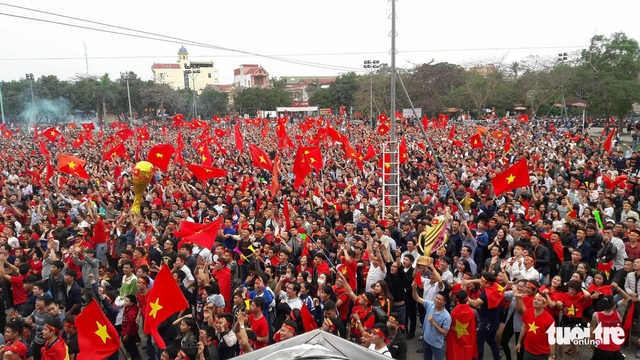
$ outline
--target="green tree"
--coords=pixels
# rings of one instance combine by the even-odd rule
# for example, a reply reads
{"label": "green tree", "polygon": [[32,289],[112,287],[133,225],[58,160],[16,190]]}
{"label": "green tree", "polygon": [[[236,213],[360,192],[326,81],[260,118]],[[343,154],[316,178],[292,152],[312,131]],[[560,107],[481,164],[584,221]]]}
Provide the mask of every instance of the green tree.
{"label": "green tree", "polygon": [[269,80],[270,84],[273,88],[277,88],[284,89],[287,84],[287,77],[285,76],[278,77],[280,78],[273,77]]}
{"label": "green tree", "polygon": [[238,92],[234,100],[234,109],[242,114],[248,114],[252,116],[256,115],[258,110],[276,110],[276,107],[283,106],[290,106],[292,101],[291,97],[285,90],[277,88],[266,89],[254,88],[246,88]]}
{"label": "green tree", "polygon": [[594,36],[588,49],[582,51],[581,58],[583,64],[580,74],[587,90],[588,95],[587,100],[590,107],[590,112],[595,112],[607,116],[614,115],[618,117],[618,132],[623,128],[623,120],[632,109],[632,104],[640,99],[640,85],[638,81],[640,73],[640,48],[637,40],[628,37],[623,33],[615,33],[609,37],[602,35]]}
{"label": "green tree", "polygon": [[186,107],[186,102],[185,97],[180,94],[175,90],[171,88],[168,84],[156,84],[152,82],[147,84],[141,89],[139,93],[142,106],[150,111],[151,116],[161,115],[164,113],[171,115],[184,111]]}
{"label": "green tree", "polygon": [[206,87],[198,97],[198,111],[200,115],[204,118],[210,118],[214,115],[222,115],[226,114],[228,110],[229,100],[228,94],[226,93],[210,87]]}
{"label": "green tree", "polygon": [[332,97],[332,93],[330,89],[320,89],[315,92],[308,100],[310,106],[317,106],[321,108],[331,108],[333,99]]}
{"label": "green tree", "polygon": [[353,104],[356,93],[359,87],[358,77],[354,71],[336,78],[329,88],[332,94],[332,108],[338,108],[343,105],[349,107]]}

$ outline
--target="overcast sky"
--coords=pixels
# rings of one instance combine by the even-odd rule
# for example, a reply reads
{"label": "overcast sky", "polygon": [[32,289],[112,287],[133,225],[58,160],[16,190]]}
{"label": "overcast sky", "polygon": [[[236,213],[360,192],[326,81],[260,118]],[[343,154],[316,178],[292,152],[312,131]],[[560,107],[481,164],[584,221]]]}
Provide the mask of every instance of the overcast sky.
{"label": "overcast sky", "polygon": [[[23,78],[25,73],[33,73],[35,77],[52,74],[66,80],[78,73],[86,73],[84,42],[89,56],[89,73],[98,75],[109,73],[113,79],[125,71],[134,71],[145,80],[151,78],[151,63],[175,63],[182,43],[193,60],[214,60],[220,84],[232,83],[234,68],[241,64],[260,63],[271,76],[319,76],[334,75],[353,70],[362,71],[363,60],[376,59],[389,63],[391,3],[383,0],[331,0],[315,1],[285,0],[183,1],[112,0],[99,4],[89,1],[65,0],[57,1],[33,0],[27,1],[5,0],[9,4],[173,37],[181,40],[157,41],[75,28],[0,15],[1,50],[0,55],[0,80],[8,81]],[[396,3],[397,17],[397,66],[404,67],[433,60],[461,63],[479,60],[505,58],[509,63],[531,55],[552,56],[586,47],[594,34],[610,34],[620,31],[635,39],[640,39],[640,27],[637,20],[640,13],[640,0],[585,1],[541,0],[534,2],[495,0],[482,1],[458,0],[439,1],[401,0]],[[1,5],[0,13],[43,19],[121,32],[125,31]],[[272,55],[286,60],[306,63],[302,65],[253,55],[215,49],[214,46],[264,55]]]}

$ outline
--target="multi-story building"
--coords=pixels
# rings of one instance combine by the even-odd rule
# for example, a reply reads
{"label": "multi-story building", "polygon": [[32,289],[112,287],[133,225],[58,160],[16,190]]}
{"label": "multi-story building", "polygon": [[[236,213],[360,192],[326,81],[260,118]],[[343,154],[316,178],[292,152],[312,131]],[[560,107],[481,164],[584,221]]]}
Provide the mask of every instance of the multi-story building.
{"label": "multi-story building", "polygon": [[245,88],[268,88],[269,86],[268,72],[261,66],[256,64],[241,64],[240,67],[234,70],[234,85]]}
{"label": "multi-story building", "polygon": [[178,55],[178,61],[175,63],[154,63],[152,66],[153,79],[155,83],[162,84],[168,84],[175,89],[193,89],[200,91],[209,85],[216,85],[218,81],[217,76],[217,71],[215,70],[213,61],[193,61],[189,59],[189,53],[183,45],[179,50]]}

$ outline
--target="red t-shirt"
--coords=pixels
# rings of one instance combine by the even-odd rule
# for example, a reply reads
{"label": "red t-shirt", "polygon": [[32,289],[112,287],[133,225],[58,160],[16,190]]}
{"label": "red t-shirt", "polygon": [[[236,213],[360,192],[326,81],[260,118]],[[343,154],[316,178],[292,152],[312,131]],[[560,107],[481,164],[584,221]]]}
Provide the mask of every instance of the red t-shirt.
{"label": "red t-shirt", "polygon": [[[259,319],[255,319],[255,315],[249,317],[249,321],[251,330],[256,334],[256,337],[269,336],[269,327],[265,317],[261,315]],[[267,346],[268,342],[263,343],[258,341],[254,341],[254,349],[256,350]]]}
{"label": "red t-shirt", "polygon": [[94,231],[94,235],[92,239],[92,242],[97,245],[97,244],[101,244],[106,242],[107,240],[107,235],[106,228],[105,224],[101,218],[95,223],[93,231]]}
{"label": "red t-shirt", "polygon": [[568,293],[564,293],[560,300],[562,301],[563,305],[563,314],[571,318],[575,318],[579,319],[582,318],[584,309],[585,309],[591,305],[591,297],[589,296],[585,297],[583,293],[581,292],[573,296]]}
{"label": "red t-shirt", "polygon": [[539,315],[535,315],[535,308],[528,308],[524,313],[522,317],[522,321],[526,331],[526,334],[524,340],[524,349],[530,353],[537,356],[550,354],[550,348],[546,331],[554,324],[554,319],[548,312],[544,311]]}
{"label": "red t-shirt", "polygon": [[[375,316],[370,308],[364,309],[359,305],[352,308],[353,313],[357,313],[364,329],[371,329],[375,324]],[[351,323],[351,332],[355,337],[360,338],[362,335],[359,330],[357,322],[352,318]],[[367,314],[371,313],[371,315]]]}
{"label": "red t-shirt", "polygon": [[23,285],[25,276],[21,275],[17,276],[10,276],[10,282],[12,286],[12,291],[14,306],[16,306],[25,303],[27,300],[27,294],[25,289]]}

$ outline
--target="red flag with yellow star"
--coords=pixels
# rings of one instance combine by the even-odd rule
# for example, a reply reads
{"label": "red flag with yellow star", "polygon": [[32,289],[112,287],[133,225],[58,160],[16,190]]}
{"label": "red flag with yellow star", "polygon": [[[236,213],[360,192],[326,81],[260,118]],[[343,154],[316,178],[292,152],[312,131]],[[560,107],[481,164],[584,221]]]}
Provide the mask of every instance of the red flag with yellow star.
{"label": "red flag with yellow star", "polygon": [[145,334],[152,335],[158,347],[164,350],[165,346],[165,342],[158,332],[158,326],[173,314],[187,308],[188,303],[181,291],[170,270],[165,263],[156,276],[154,284],[148,295],[148,304],[144,316],[144,330]]}
{"label": "red flag with yellow star", "polygon": [[476,320],[474,310],[467,304],[458,304],[453,309],[451,313],[451,324],[446,341],[446,356],[447,360],[470,360],[478,357],[478,353],[476,341]]}
{"label": "red flag with yellow star", "polygon": [[168,171],[168,167],[171,160],[171,155],[175,152],[175,148],[169,144],[160,144],[151,148],[148,154],[147,161],[149,162],[163,171]]}
{"label": "red flag with yellow star", "polygon": [[307,161],[302,147],[299,147],[297,151],[295,156],[294,161],[292,172],[293,172],[295,176],[294,185],[294,189],[298,190],[300,186],[304,181],[304,180],[308,174],[312,171],[308,161]]}
{"label": "red flag with yellow star", "polygon": [[187,164],[187,166],[192,173],[193,173],[197,180],[205,180],[213,178],[219,178],[227,176],[227,171],[221,169],[210,167],[194,164]]}
{"label": "red flag with yellow star", "polygon": [[407,149],[406,145],[405,138],[403,137],[399,145],[399,160],[400,164],[404,164],[407,162],[408,158]]}
{"label": "red flag with yellow star", "polygon": [[56,138],[61,135],[60,131],[53,127],[52,127],[45,129],[42,133],[42,135],[52,142],[55,142]]}
{"label": "red flag with yellow star", "polygon": [[78,339],[77,339],[80,352],[75,359],[83,360],[106,359],[120,349],[120,338],[118,332],[104,314],[95,299],[75,318],[75,325],[77,329]]}
{"label": "red flag with yellow star", "polygon": [[385,135],[390,129],[389,125],[387,123],[383,123],[378,126],[377,131],[380,135]]}
{"label": "red flag with yellow star", "polygon": [[483,148],[483,145],[480,134],[477,134],[477,133],[471,137],[470,140],[471,144],[471,148],[474,149]]}
{"label": "red flag with yellow star", "polygon": [[263,150],[253,144],[248,145],[251,158],[252,162],[254,166],[260,168],[265,169],[269,171],[273,171],[273,165],[267,153]]}
{"label": "red flag with yellow star", "polygon": [[58,160],[58,171],[72,175],[81,178],[89,179],[90,178],[85,169],[84,170],[85,161],[78,158],[70,155],[60,154]]}
{"label": "red flag with yellow star", "polygon": [[494,196],[498,196],[504,192],[522,187],[531,186],[526,158],[524,158],[494,177],[491,181],[494,191]]}
{"label": "red flag with yellow star", "polygon": [[322,156],[319,146],[313,147],[303,147],[302,150],[304,155],[311,167],[315,168],[319,172],[323,166]]}

